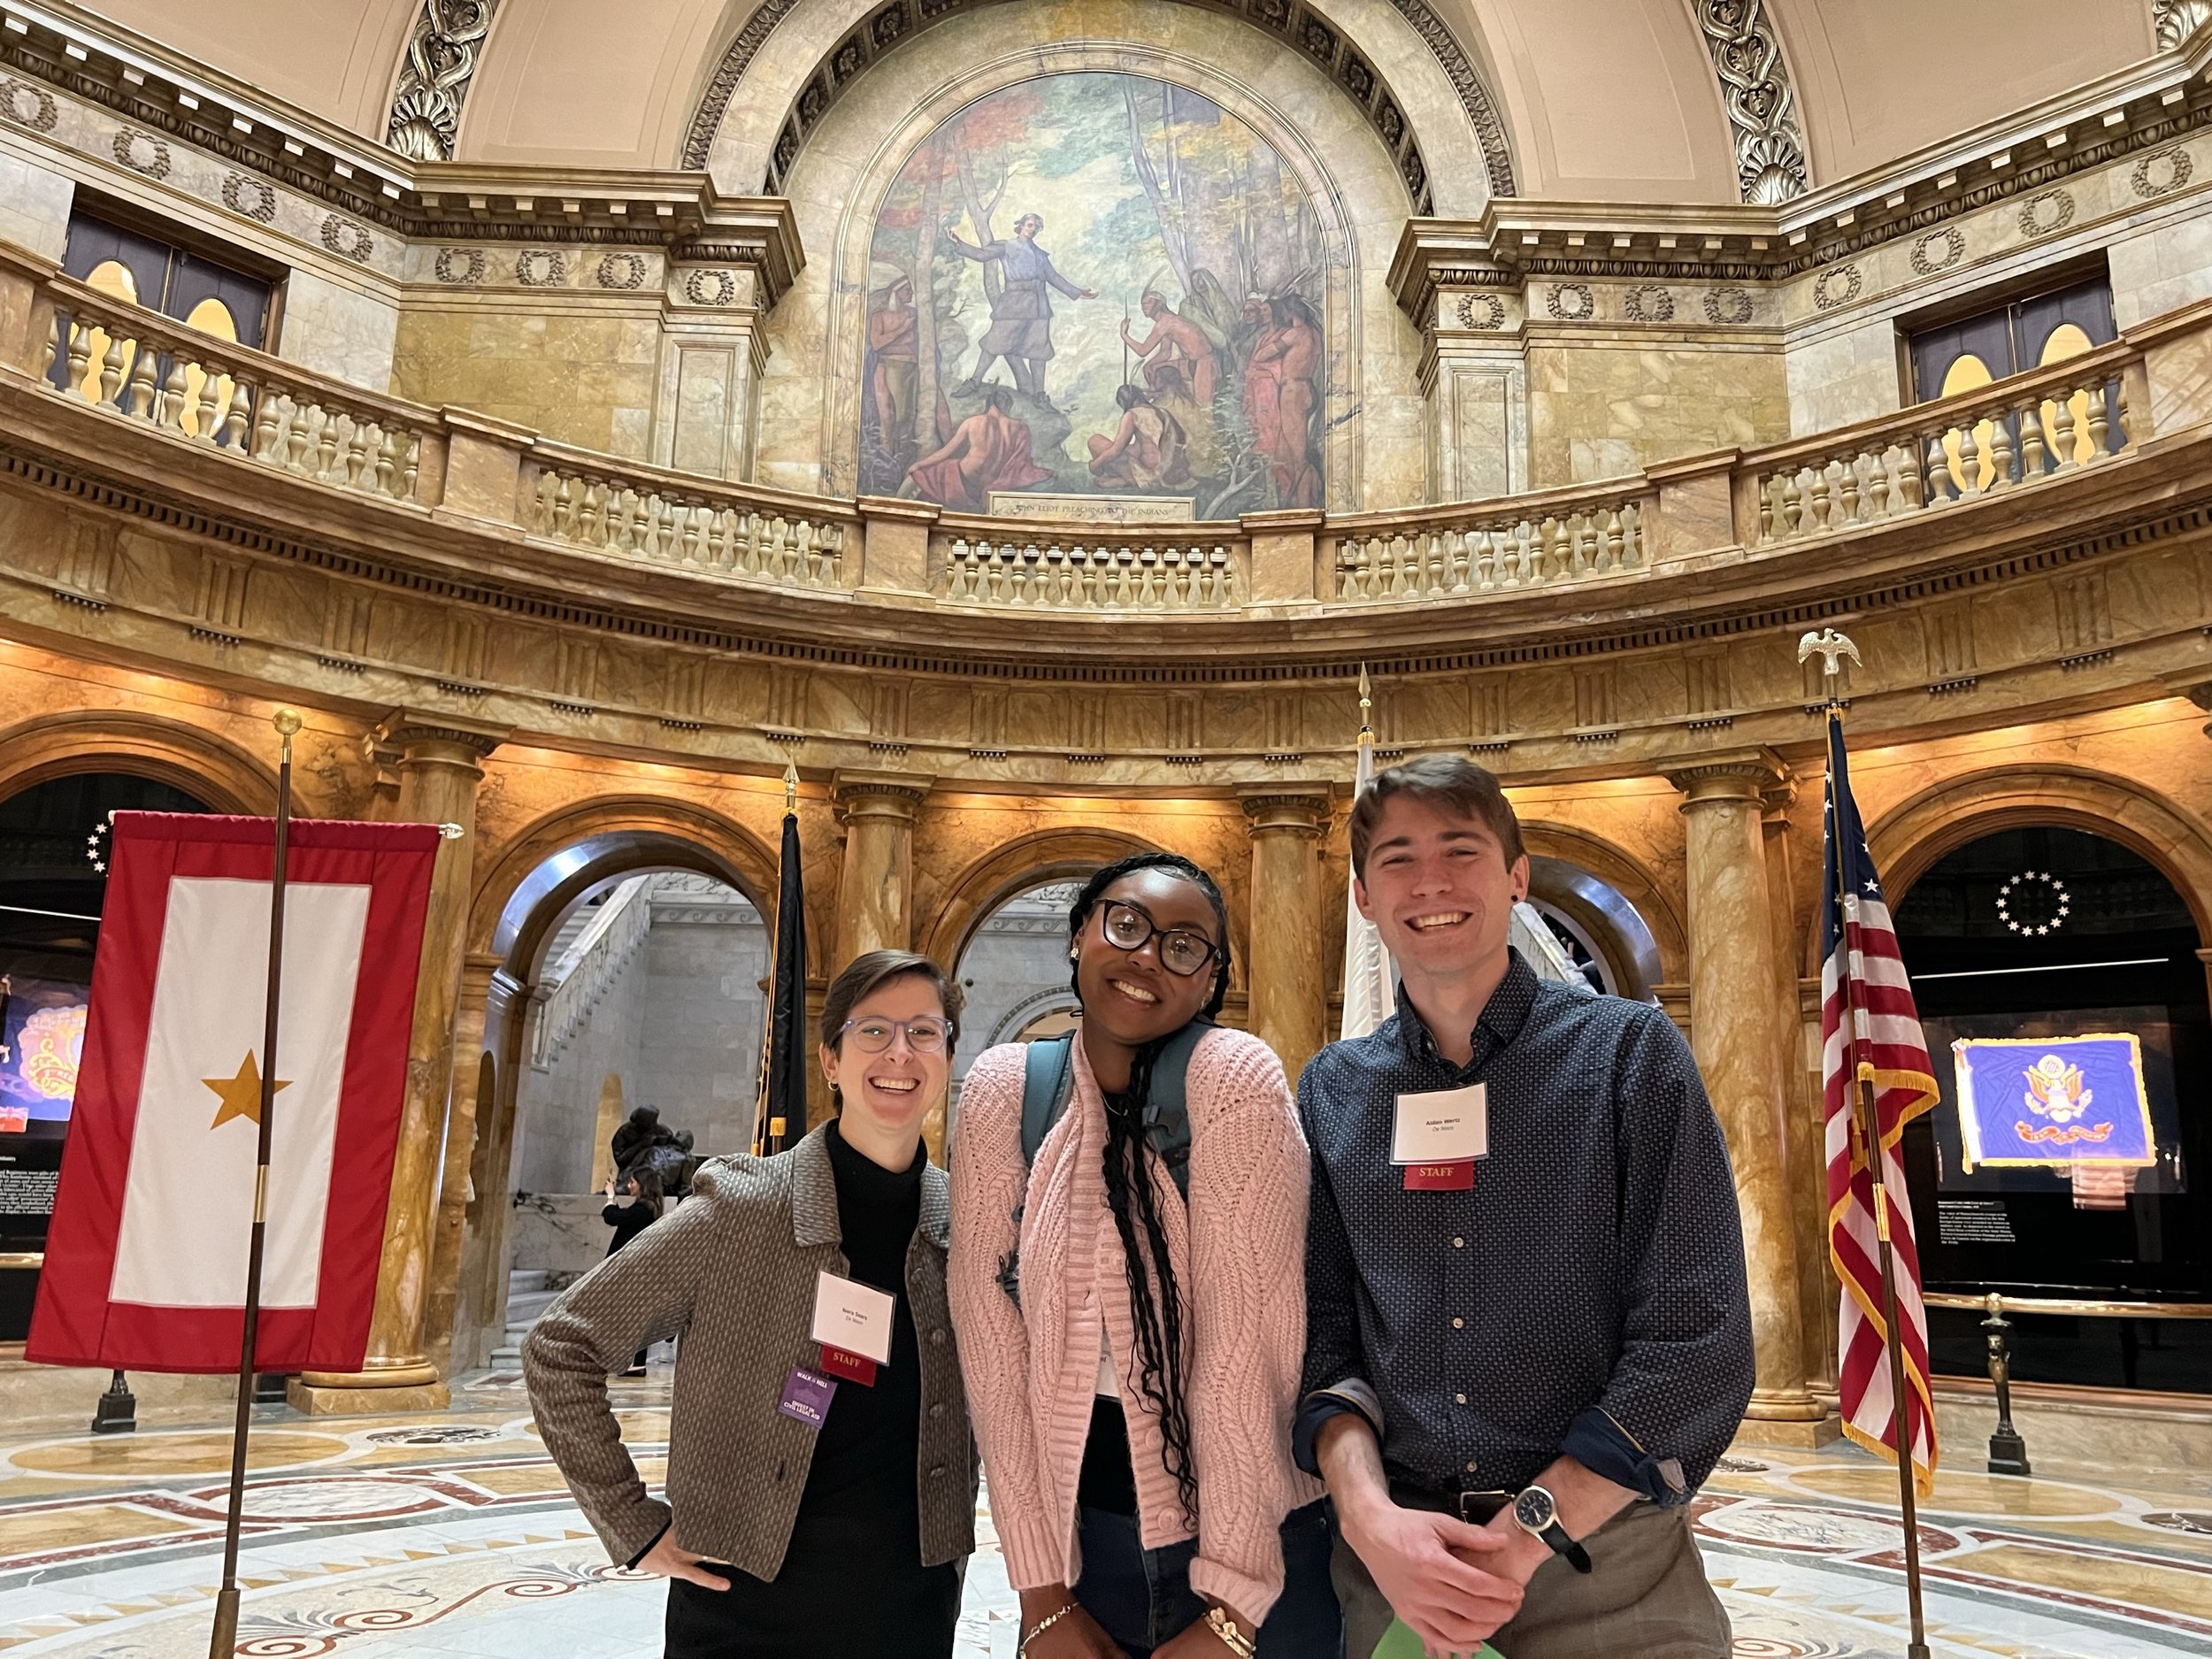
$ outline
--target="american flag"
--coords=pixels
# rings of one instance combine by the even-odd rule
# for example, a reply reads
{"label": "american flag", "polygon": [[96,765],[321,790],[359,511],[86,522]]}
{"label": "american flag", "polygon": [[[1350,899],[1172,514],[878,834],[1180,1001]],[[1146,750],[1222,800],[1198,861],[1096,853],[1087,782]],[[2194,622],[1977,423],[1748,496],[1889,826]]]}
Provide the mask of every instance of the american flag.
{"label": "american flag", "polygon": [[1832,710],[1824,830],[1826,845],[1822,1011],[1824,1110],[1831,1258],[1841,1284],[1839,1382],[1843,1430],[1858,1444],[1895,1461],[1900,1436],[1888,1353],[1877,1191],[1854,1099],[1859,1078],[1870,1083],[1880,1147],[1904,1371],[1912,1401],[1908,1416],[1915,1485],[1924,1494],[1932,1487],[1937,1453],[1928,1377],[1927,1320],[1900,1142],[1907,1123],[1936,1103],[1939,1090],[1898,942],[1850,788],[1840,717]]}

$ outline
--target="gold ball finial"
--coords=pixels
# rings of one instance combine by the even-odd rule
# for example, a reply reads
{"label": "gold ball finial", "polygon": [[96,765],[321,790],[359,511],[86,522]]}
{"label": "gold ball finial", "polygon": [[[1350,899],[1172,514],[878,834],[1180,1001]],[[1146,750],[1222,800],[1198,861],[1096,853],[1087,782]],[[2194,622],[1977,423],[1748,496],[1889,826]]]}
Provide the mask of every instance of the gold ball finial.
{"label": "gold ball finial", "polygon": [[295,735],[302,729],[303,723],[303,718],[297,711],[288,707],[280,709],[273,716],[273,725],[280,736],[288,739]]}

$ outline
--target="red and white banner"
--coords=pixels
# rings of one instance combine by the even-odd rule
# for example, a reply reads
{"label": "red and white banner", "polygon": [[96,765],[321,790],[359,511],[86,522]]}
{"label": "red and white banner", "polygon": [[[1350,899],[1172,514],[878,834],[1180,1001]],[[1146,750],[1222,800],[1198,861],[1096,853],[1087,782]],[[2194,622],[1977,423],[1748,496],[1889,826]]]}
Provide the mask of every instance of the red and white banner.
{"label": "red and white banner", "polygon": [[[257,1166],[274,832],[271,818],[122,811],[117,815],[81,1067],[26,1357],[39,1363],[218,1374],[238,1369]],[[282,977],[257,1371],[354,1371],[365,1356],[405,1081],[418,967],[438,833],[435,826],[295,819],[290,823]]]}

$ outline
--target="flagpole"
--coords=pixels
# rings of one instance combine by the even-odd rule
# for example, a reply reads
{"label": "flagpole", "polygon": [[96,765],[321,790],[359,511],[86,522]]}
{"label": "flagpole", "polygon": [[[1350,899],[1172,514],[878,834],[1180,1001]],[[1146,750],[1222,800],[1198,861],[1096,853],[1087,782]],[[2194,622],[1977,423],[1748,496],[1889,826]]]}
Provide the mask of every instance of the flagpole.
{"label": "flagpole", "polygon": [[253,1211],[250,1226],[221,1585],[211,1640],[210,1659],[229,1659],[235,1647],[241,1595],[237,1578],[265,1251],[267,1188],[272,1150],[290,815],[292,739],[303,724],[296,710],[282,708],[272,719],[281,741],[274,832],[269,937]]}
{"label": "flagpole", "polygon": [[[1905,1370],[1896,1294],[1885,1156],[1873,1093],[1873,1065],[1860,1056],[1859,1033],[1849,960],[1848,911],[1844,914],[1846,962],[1837,978],[1842,999],[1841,1024],[1847,1041],[1855,1126],[1860,1148],[1864,1149],[1874,1194],[1888,1363],[1892,1391],[1910,1627],[1908,1659],[1932,1659],[1925,1638],[1921,1564],[1917,1531],[1913,1417],[1914,1393]],[[1848,893],[1839,814],[1834,811],[1835,792],[1832,766],[1830,856],[1839,910]],[[1843,719],[1837,657],[1824,657],[1828,718],[1838,749],[1841,747]]]}
{"label": "flagpole", "polygon": [[[788,1125],[780,1118],[770,1115],[776,1102],[772,1101],[777,987],[779,983],[781,919],[771,941],[771,951],[757,1095],[754,1156],[768,1156],[782,1151]],[[799,778],[795,762],[787,761],[783,780],[787,824],[795,817]]]}

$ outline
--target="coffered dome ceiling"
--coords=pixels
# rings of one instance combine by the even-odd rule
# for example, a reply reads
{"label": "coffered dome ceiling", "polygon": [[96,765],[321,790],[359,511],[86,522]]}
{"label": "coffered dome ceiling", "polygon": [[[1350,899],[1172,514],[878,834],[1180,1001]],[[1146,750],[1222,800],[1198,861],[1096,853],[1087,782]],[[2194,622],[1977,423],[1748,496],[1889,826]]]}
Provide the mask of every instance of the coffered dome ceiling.
{"label": "coffered dome ceiling", "polygon": [[[1310,11],[1348,22],[1386,3],[1440,26],[1440,57],[1456,57],[1479,81],[1504,127],[1516,195],[1592,200],[1725,204],[1775,184],[1805,154],[1814,185],[1845,179],[2126,66],[2155,50],[2153,0],[1955,0],[1936,17],[1921,0],[1321,0]],[[454,157],[474,162],[675,167],[710,88],[762,33],[746,0],[290,0],[280,29],[261,0],[96,0],[88,10],[365,135],[383,141],[392,128],[396,94],[413,86],[418,139],[448,127]],[[1063,7],[1072,34],[1111,35],[1124,9],[1116,0]],[[1778,163],[1746,150],[1786,84]],[[740,94],[786,106],[798,87],[747,88]],[[765,0],[777,14],[795,15],[838,0]],[[726,188],[754,190],[759,179],[727,179]],[[403,77],[411,40],[418,43],[416,69]]]}

